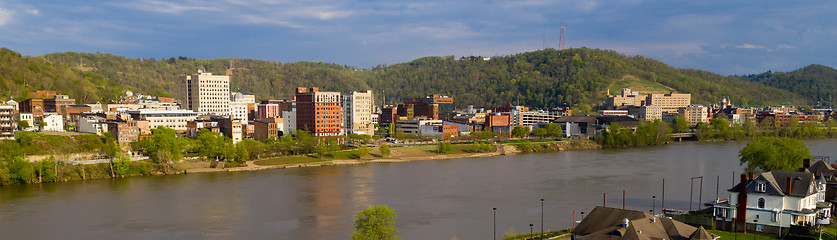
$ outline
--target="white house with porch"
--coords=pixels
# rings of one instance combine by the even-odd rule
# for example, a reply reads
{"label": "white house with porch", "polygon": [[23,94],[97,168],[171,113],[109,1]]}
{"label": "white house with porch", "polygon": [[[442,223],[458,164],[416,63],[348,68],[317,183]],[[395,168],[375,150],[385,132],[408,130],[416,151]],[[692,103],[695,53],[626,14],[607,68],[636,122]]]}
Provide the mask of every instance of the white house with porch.
{"label": "white house with porch", "polygon": [[755,177],[747,177],[743,175],[740,183],[728,191],[730,199],[714,204],[714,215],[716,220],[742,222],[753,226],[756,231],[764,231],[766,226],[779,229],[787,228],[792,225],[811,226],[830,223],[830,203],[825,202],[825,179],[818,179],[810,172],[794,172],[772,171],[763,173]]}

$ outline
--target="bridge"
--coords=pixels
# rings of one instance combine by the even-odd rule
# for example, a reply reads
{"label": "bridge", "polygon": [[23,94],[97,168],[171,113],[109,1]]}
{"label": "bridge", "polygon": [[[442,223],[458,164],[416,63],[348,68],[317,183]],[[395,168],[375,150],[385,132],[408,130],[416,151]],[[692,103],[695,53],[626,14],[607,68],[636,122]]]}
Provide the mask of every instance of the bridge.
{"label": "bridge", "polygon": [[695,133],[673,133],[669,135],[669,138],[675,141],[690,140],[699,140],[696,135]]}

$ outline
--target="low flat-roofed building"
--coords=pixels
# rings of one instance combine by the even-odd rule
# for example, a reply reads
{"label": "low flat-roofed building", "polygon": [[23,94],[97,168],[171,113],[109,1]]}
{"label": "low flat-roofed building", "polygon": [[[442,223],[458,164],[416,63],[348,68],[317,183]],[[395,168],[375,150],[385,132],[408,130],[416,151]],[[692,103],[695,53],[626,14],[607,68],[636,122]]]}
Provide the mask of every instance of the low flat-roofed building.
{"label": "low flat-roofed building", "polygon": [[132,110],[128,112],[133,120],[145,120],[149,122],[150,129],[153,129],[162,126],[170,128],[180,132],[185,132],[187,129],[187,122],[197,119],[198,113],[191,110],[152,110],[142,109],[140,110]]}
{"label": "low flat-roofed building", "polygon": [[442,120],[426,119],[412,119],[410,120],[396,120],[396,131],[402,132],[404,133],[421,134],[421,126],[432,125],[438,126],[442,126],[443,122]]}
{"label": "low flat-roofed building", "polygon": [[87,116],[79,118],[76,125],[78,132],[86,133],[90,133],[100,135],[102,135],[108,131],[108,127],[105,118],[100,117],[96,116]]}
{"label": "low flat-roofed building", "polygon": [[278,140],[281,135],[282,129],[284,126],[282,118],[270,118],[268,119],[262,119],[254,121],[254,139],[263,142],[272,137]]}

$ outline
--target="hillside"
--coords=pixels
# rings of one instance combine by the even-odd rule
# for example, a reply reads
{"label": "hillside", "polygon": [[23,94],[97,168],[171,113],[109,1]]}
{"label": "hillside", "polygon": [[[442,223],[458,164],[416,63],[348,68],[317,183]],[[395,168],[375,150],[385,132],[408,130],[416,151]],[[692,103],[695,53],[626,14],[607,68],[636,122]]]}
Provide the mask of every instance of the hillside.
{"label": "hillside", "polygon": [[803,96],[808,104],[817,105],[833,105],[837,104],[837,70],[830,67],[814,64],[789,72],[775,72],[769,71],[764,73],[742,76],[740,78],[746,80],[789,91]]}
{"label": "hillside", "polygon": [[488,60],[476,57],[425,57],[406,63],[377,67],[367,70],[333,64],[305,62],[285,63],[246,59],[220,59],[206,60],[182,57],[157,60],[153,59],[132,59],[110,54],[65,52],[36,57],[21,57],[27,59],[40,59],[41,63],[59,66],[66,65],[73,68],[72,72],[100,75],[137,92],[163,96],[176,96],[179,82],[185,75],[201,69],[218,74],[230,74],[232,80],[231,89],[256,94],[259,99],[291,98],[295,86],[316,86],[325,91],[346,91],[372,89],[376,91],[378,103],[385,94],[387,102],[392,103],[404,98],[420,97],[432,94],[453,95],[457,106],[493,106],[511,103],[531,106],[536,108],[583,104],[600,105],[603,101],[608,88],[630,76],[631,80],[661,89],[671,89],[693,95],[693,102],[702,104],[715,103],[727,96],[735,103],[749,105],[802,103],[802,99],[799,95],[735,77],[726,77],[706,71],[673,68],[659,61],[638,56],[626,56],[613,51],[583,48],[559,50],[549,49],[492,58]]}
{"label": "hillside", "polygon": [[110,101],[118,99],[124,86],[99,74],[74,69],[62,64],[50,62],[43,57],[36,57],[22,56],[18,53],[5,48],[0,48],[0,99],[6,100],[12,98],[18,101],[28,99],[28,90],[57,90],[61,93],[69,95],[81,103],[103,101]]}

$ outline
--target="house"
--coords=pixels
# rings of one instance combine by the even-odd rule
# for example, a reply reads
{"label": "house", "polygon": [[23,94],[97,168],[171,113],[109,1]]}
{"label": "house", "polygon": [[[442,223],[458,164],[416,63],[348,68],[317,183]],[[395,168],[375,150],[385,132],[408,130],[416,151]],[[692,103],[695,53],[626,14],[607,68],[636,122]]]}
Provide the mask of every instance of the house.
{"label": "house", "polygon": [[[744,225],[755,232],[783,233],[787,232],[791,226],[811,226],[830,221],[830,204],[824,202],[825,192],[825,180],[819,181],[811,172],[798,172],[773,171],[763,173],[754,178],[752,174],[746,175],[742,174],[739,184],[728,190],[730,199],[713,204],[713,212],[716,220],[727,222],[734,222],[738,225]],[[822,216],[823,220],[817,221],[818,216]]]}
{"label": "house", "polygon": [[573,230],[573,240],[651,240],[655,239],[664,240],[688,240],[692,239],[709,240],[713,240],[719,238],[716,235],[709,233],[702,227],[696,228],[681,222],[667,218],[658,217],[645,212],[605,207],[598,206],[591,211],[589,215],[580,222]]}
{"label": "house", "polygon": [[611,125],[618,124],[628,129],[634,130],[639,126],[640,121],[631,117],[625,116],[601,115],[596,115],[580,116],[568,116],[562,117],[554,121],[554,123],[559,124],[565,131],[564,137],[573,137],[571,138],[581,137],[581,135],[593,136],[606,129]]}

